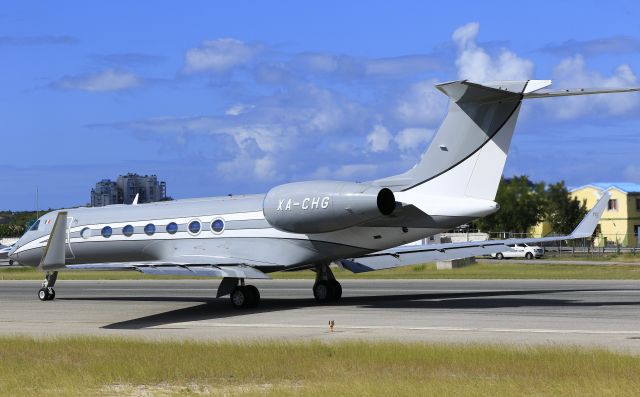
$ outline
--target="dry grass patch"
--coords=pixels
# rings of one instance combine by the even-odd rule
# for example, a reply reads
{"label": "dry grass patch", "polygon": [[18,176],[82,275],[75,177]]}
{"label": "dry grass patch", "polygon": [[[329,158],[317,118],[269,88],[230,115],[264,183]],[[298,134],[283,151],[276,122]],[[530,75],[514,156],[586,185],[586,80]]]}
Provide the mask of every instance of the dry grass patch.
{"label": "dry grass patch", "polygon": [[123,395],[141,396],[152,395],[258,395],[273,396],[306,395],[318,396],[409,395],[533,396],[548,395],[582,396],[589,395],[632,396],[640,389],[640,357],[597,350],[558,347],[514,348],[480,345],[448,345],[348,342],[326,344],[318,342],[294,343],[263,342],[237,343],[153,342],[126,339],[77,337],[39,340],[20,337],[0,338],[0,395]]}

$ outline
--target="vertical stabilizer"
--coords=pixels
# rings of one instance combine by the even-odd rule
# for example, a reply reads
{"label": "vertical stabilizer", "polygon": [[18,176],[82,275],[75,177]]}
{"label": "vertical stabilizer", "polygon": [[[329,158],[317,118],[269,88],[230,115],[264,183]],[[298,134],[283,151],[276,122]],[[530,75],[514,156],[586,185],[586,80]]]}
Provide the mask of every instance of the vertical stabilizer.
{"label": "vertical stabilizer", "polygon": [[376,181],[376,184],[388,187],[395,191],[413,191],[411,193],[464,197],[488,200],[494,200],[503,170],[524,94],[538,90],[551,84],[549,80],[513,81],[478,84],[467,81],[458,81],[441,84],[435,87],[451,99],[447,115],[421,160],[414,168],[402,174]]}

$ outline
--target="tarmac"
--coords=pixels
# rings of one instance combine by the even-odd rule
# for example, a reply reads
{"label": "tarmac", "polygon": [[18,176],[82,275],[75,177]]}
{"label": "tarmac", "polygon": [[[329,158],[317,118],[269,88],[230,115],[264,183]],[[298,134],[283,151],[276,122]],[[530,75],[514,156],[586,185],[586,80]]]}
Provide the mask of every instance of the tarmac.
{"label": "tarmac", "polygon": [[[319,305],[313,300],[311,290],[313,280],[261,280],[254,283],[260,290],[263,299],[258,309],[234,310],[227,298],[214,299],[219,280],[129,280],[124,281],[59,281],[56,285],[56,301],[42,302],[36,298],[39,281],[0,281],[0,335],[24,335],[43,337],[70,335],[125,336],[140,338],[182,340],[222,340],[245,341],[271,339],[286,341],[395,340],[440,343],[487,343],[505,345],[571,345],[602,348],[640,354],[640,281],[514,280],[343,280],[343,299],[337,304]],[[332,319],[335,325],[332,333],[327,325]]]}

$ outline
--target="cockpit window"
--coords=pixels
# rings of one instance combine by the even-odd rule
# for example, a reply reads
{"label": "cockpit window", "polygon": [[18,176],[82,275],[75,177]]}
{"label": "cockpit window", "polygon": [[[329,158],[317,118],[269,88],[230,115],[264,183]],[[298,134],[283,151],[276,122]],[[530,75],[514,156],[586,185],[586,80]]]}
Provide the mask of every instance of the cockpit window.
{"label": "cockpit window", "polygon": [[40,220],[37,220],[29,229],[30,231],[34,231],[38,230],[39,224],[40,224]]}

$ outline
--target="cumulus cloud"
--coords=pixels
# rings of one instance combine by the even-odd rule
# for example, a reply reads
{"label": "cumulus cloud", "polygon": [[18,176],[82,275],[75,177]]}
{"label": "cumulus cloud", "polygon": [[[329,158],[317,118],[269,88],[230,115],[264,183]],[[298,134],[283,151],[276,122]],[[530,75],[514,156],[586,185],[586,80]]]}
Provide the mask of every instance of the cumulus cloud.
{"label": "cumulus cloud", "polygon": [[[594,87],[603,88],[638,86],[638,78],[628,64],[619,65],[612,74],[607,76],[595,71],[588,69],[583,56],[577,55],[564,59],[554,70],[554,85],[571,88],[590,88]],[[637,109],[640,102],[639,94],[616,94],[563,98],[552,101],[545,101],[545,105],[549,111],[559,119],[573,119],[587,114],[612,115],[620,115],[629,113]]]}
{"label": "cumulus cloud", "polygon": [[529,60],[517,56],[516,54],[505,49],[501,49],[497,57],[493,57],[483,48],[478,45],[476,40],[479,32],[480,24],[476,22],[472,22],[462,26],[454,31],[452,38],[457,47],[458,53],[456,61],[456,65],[458,68],[458,74],[460,78],[479,82],[499,80],[525,80],[530,78],[533,74],[533,63]]}
{"label": "cumulus cloud", "polygon": [[424,125],[431,126],[438,122],[442,119],[447,101],[446,97],[433,87],[438,81],[434,79],[420,81],[409,86],[407,90],[397,99],[394,109],[395,117],[403,123],[414,126],[419,125]]}
{"label": "cumulus cloud", "polygon": [[196,48],[189,49],[185,56],[184,72],[192,73],[208,71],[213,72],[225,72],[239,65],[245,64],[253,57],[257,50],[256,47],[248,45],[240,40],[229,38],[223,38],[219,39],[206,41]]}
{"label": "cumulus cloud", "polygon": [[341,166],[334,170],[333,175],[339,179],[350,179],[361,180],[373,177],[376,173],[378,167],[374,164],[347,164]]}
{"label": "cumulus cloud", "polygon": [[142,84],[141,79],[133,73],[108,69],[102,72],[94,74],[88,74],[76,76],[67,76],[58,81],[55,86],[62,89],[74,89],[92,92],[97,92],[120,91],[135,88]]}
{"label": "cumulus cloud", "polygon": [[400,131],[394,138],[394,140],[400,150],[405,151],[411,151],[417,149],[422,149],[425,143],[431,140],[434,133],[434,131],[429,129],[421,128],[407,128]]}
{"label": "cumulus cloud", "polygon": [[380,152],[387,151],[392,137],[391,133],[384,126],[380,125],[375,125],[373,129],[367,136],[367,142],[370,151],[375,152]]}

